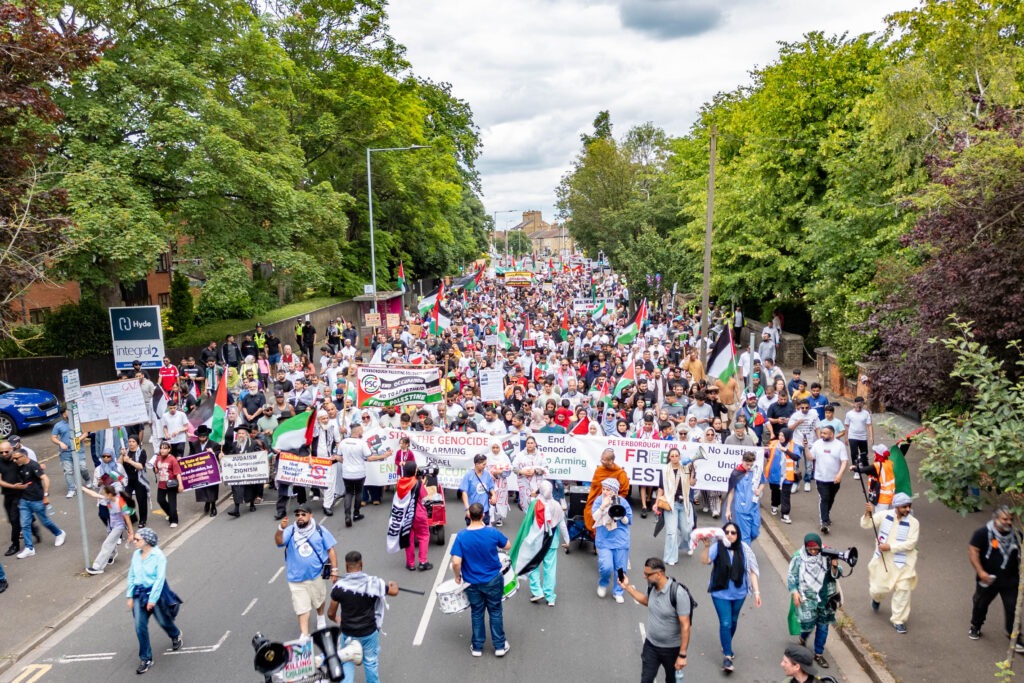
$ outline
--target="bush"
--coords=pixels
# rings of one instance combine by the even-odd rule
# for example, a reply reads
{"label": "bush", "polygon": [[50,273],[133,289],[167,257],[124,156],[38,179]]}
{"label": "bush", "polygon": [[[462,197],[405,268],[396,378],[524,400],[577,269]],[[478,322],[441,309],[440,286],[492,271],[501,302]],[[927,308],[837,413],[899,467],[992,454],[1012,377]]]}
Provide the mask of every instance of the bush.
{"label": "bush", "polygon": [[200,324],[231,318],[250,318],[262,311],[253,296],[253,283],[249,271],[242,262],[227,264],[216,270],[210,272],[199,299],[198,316]]}
{"label": "bush", "polygon": [[168,328],[165,328],[165,333],[169,331],[175,334],[182,334],[192,327],[195,321],[194,302],[189,286],[188,278],[179,271],[175,271],[171,282],[170,297],[170,310],[168,316]]}

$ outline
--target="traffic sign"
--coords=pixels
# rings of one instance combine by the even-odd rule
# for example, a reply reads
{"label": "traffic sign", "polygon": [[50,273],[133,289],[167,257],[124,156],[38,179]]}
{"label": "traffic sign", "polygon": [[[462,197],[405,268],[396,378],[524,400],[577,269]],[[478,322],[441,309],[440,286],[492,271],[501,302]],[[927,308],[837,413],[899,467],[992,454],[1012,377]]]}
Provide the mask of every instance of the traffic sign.
{"label": "traffic sign", "polygon": [[65,402],[72,402],[80,399],[82,395],[79,372],[78,368],[73,370],[62,370],[62,383]]}

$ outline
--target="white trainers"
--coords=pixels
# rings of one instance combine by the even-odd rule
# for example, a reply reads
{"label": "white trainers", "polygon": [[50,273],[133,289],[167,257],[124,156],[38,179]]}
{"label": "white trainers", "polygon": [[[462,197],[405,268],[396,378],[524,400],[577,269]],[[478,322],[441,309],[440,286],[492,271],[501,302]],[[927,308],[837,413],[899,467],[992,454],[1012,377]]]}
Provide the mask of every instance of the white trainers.
{"label": "white trainers", "polygon": [[104,573],[104,569],[99,569],[92,567],[88,567],[86,570],[87,573],[91,575],[100,575]]}
{"label": "white trainers", "polygon": [[16,555],[17,559],[23,559],[34,556],[36,554],[34,548],[30,548],[26,547],[20,552]]}
{"label": "white trainers", "polygon": [[65,531],[61,531],[61,533],[56,536],[54,543],[55,546],[58,547],[62,546],[65,543],[67,535]]}
{"label": "white trainers", "polygon": [[76,490],[69,490],[66,495],[66,499],[70,499],[74,498],[76,494]]}
{"label": "white trainers", "polygon": [[811,486],[810,482],[805,482],[804,485],[804,491],[806,492],[810,492],[811,490]]}
{"label": "white trainers", "polygon": [[793,483],[791,487],[791,493],[797,493],[799,490],[799,486],[797,483]]}
{"label": "white trainers", "polygon": [[860,474],[859,472],[855,472],[853,475],[853,479],[855,480],[859,480],[860,478]]}
{"label": "white trainers", "polygon": [[789,515],[783,515],[782,514],[781,521],[786,524],[790,524],[793,522],[792,521]]}
{"label": "white trainers", "polygon": [[496,649],[495,652],[496,657],[503,657],[507,654],[510,649],[510,643],[506,640],[505,646],[500,649]]}
{"label": "white trainers", "polygon": [[178,524],[176,523],[172,523],[168,526],[170,526],[170,528],[177,528],[178,526]]}
{"label": "white trainers", "polygon": [[[596,592],[599,598],[605,598],[607,595],[607,588],[599,585],[596,590]],[[33,553],[34,555],[34,550]]]}
{"label": "white trainers", "polygon": [[689,550],[688,548],[687,554],[688,556],[692,556],[694,553],[694,551],[691,547]]}
{"label": "white trainers", "polygon": [[779,508],[773,505],[770,509],[771,515],[774,516],[778,514]]}
{"label": "white trainers", "polygon": [[619,604],[623,604],[624,603],[624,599],[622,595],[614,595],[613,598],[615,602]]}

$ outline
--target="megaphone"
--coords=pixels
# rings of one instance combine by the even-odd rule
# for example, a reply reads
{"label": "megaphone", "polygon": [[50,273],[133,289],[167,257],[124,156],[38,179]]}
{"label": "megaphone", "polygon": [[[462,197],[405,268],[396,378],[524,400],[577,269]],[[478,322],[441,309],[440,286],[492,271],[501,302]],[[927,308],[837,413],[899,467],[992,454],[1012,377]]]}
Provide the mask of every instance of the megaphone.
{"label": "megaphone", "polygon": [[821,553],[823,556],[840,560],[848,564],[851,568],[856,566],[858,559],[858,551],[856,547],[851,547],[844,551],[837,550],[829,547],[823,547]]}
{"label": "megaphone", "polygon": [[340,627],[332,626],[319,630],[311,634],[314,643],[324,654],[324,665],[331,681],[340,681],[344,680],[342,664],[346,662],[350,662],[361,666],[363,654],[361,642],[354,640],[339,650],[337,646],[340,636]]}
{"label": "megaphone", "polygon": [[288,660],[288,653],[286,647],[281,643],[271,641],[257,631],[251,642],[255,652],[254,667],[257,672],[268,677],[284,668]]}
{"label": "megaphone", "polygon": [[609,517],[613,520],[617,521],[622,519],[626,517],[626,509],[623,505],[619,504],[614,504],[609,507],[608,511]]}

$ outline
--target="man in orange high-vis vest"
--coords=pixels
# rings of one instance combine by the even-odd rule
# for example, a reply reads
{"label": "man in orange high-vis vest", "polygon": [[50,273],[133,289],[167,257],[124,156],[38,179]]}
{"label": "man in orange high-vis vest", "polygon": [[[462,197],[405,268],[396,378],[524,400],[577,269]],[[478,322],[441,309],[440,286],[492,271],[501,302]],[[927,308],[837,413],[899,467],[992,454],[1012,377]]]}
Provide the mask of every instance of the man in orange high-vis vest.
{"label": "man in orange high-vis vest", "polygon": [[874,456],[873,473],[869,475],[869,496],[877,511],[891,509],[893,497],[895,493],[895,478],[893,465],[889,458],[890,452],[884,444],[875,444],[873,448]]}

